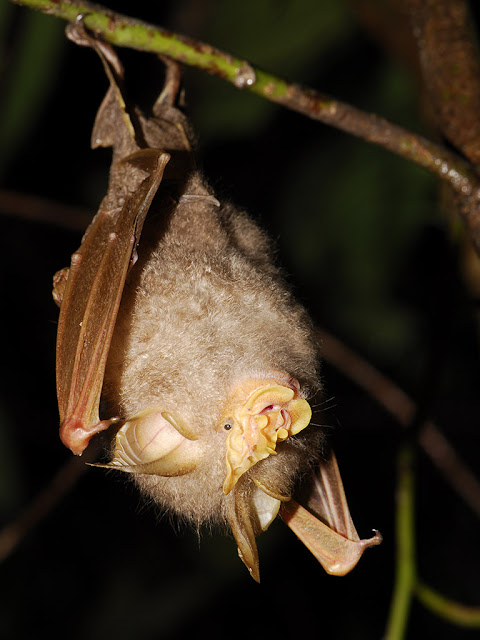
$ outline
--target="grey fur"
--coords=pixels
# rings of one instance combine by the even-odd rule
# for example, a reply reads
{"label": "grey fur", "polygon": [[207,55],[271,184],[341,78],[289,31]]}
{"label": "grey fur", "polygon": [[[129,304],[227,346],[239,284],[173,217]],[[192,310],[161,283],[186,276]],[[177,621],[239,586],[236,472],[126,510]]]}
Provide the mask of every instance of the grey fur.
{"label": "grey fur", "polygon": [[[160,504],[197,523],[224,520],[225,439],[227,435],[219,423],[222,407],[230,390],[244,378],[263,377],[276,370],[285,372],[299,381],[303,395],[308,396],[319,389],[317,344],[311,323],[304,309],[294,299],[273,260],[270,240],[246,214],[229,204],[216,205],[199,174],[194,172],[180,193],[206,197],[172,203],[168,196],[160,196],[156,208],[170,213],[145,227],[139,251],[139,260],[131,270],[117,322],[106,372],[104,391],[110,414],[129,417],[146,408],[158,406],[176,416],[197,435],[205,451],[201,464],[190,474],[169,478],[141,475],[136,476],[137,483]],[[288,491],[304,462],[318,451],[317,439],[309,426],[304,433],[279,446],[279,453],[255,465],[259,473],[271,468],[277,490]]]}

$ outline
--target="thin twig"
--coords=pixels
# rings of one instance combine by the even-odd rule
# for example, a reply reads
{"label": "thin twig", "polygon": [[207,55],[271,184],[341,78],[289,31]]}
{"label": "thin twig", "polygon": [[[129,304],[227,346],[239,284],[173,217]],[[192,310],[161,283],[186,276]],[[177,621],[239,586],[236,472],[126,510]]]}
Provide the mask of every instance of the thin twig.
{"label": "thin twig", "polygon": [[15,520],[4,527],[0,532],[0,564],[8,557],[29,533],[33,529],[44,519],[48,516],[63,498],[67,495],[84,473],[90,469],[88,463],[97,460],[102,447],[101,440],[93,441],[81,457],[70,457],[58,470],[53,477]]}
{"label": "thin twig", "polygon": [[0,532],[0,563],[6,559],[20,543],[30,531],[39,524],[71,489],[80,477],[88,468],[80,458],[71,458],[62,466],[53,478],[43,489],[17,519],[5,526]]}
{"label": "thin twig", "polygon": [[2,189],[0,192],[0,215],[10,216],[31,221],[54,225],[67,230],[83,232],[91,221],[92,217],[86,210],[76,207],[60,204],[58,202],[37,196],[33,196]]}
{"label": "thin twig", "polygon": [[445,148],[373,114],[367,113],[315,91],[287,81],[255,67],[245,60],[235,57],[212,46],[114,12],[89,2],[68,0],[11,0],[15,2],[73,22],[79,15],[83,15],[86,27],[99,34],[107,41],[114,45],[132,48],[166,56],[216,75],[233,84],[238,88],[252,92],[264,98],[385,148],[423,167],[451,185],[462,201],[459,211],[472,238],[476,250],[480,254],[480,182],[473,168],[459,156]]}
{"label": "thin twig", "polygon": [[[363,389],[392,415],[403,427],[408,427],[414,418],[416,409],[415,404],[406,393],[369,363],[337,339],[322,329],[319,333],[322,343],[322,353],[324,358]],[[480,517],[480,483],[472,472],[458,454],[455,449],[434,423],[428,419],[423,425],[419,433],[419,442],[421,446],[446,479],[478,517]]]}
{"label": "thin twig", "polygon": [[414,596],[430,611],[456,625],[472,628],[480,628],[480,607],[470,607],[446,598],[417,578],[417,568],[415,550],[415,502],[414,445],[407,441],[399,451],[397,462],[398,473],[396,489],[396,566],[394,587],[384,640],[401,640],[405,638],[412,601]]}
{"label": "thin twig", "polygon": [[396,509],[396,565],[394,589],[384,640],[402,640],[405,636],[414,591],[416,570],[415,553],[414,476],[414,460],[413,447],[407,443],[400,450],[398,454],[398,471],[396,493],[397,504]]}
{"label": "thin twig", "polygon": [[423,605],[444,619],[456,625],[471,628],[480,628],[480,607],[470,607],[446,598],[433,589],[422,582],[418,581],[415,587],[415,594]]}

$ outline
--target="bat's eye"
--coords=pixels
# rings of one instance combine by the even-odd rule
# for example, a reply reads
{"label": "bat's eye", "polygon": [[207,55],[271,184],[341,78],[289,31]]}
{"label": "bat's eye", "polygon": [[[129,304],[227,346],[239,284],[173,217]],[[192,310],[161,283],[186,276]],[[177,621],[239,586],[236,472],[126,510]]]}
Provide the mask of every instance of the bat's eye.
{"label": "bat's eye", "polygon": [[227,431],[229,431],[233,426],[234,425],[230,422],[225,422],[223,425],[223,429]]}

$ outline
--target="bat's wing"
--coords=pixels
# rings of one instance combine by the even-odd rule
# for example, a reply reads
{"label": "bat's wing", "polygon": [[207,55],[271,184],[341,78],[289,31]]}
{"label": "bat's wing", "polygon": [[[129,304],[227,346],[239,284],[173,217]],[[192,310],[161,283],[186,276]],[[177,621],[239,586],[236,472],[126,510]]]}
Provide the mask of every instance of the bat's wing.
{"label": "bat's wing", "polygon": [[113,331],[127,273],[133,259],[145,217],[162,178],[164,169],[170,156],[157,150],[147,149],[127,157],[123,162],[142,165],[147,175],[136,191],[126,200],[117,221],[109,210],[100,210],[78,251],[73,254],[60,312],[57,339],[57,391],[61,423],[60,434],[63,443],[76,454],[81,454],[94,434],[107,428],[112,421],[100,421],[98,411],[106,363]]}
{"label": "bat's wing", "polygon": [[337,462],[333,451],[328,460],[320,462],[318,473],[312,476],[311,491],[307,501],[307,510],[294,500],[283,503],[280,509],[281,517],[297,536],[313,554],[329,574],[340,576],[347,574],[355,567],[366,548],[380,544],[383,539],[378,531],[372,538],[360,540],[351,518]]}
{"label": "bat's wing", "polygon": [[114,160],[110,173],[109,189],[96,216],[87,230],[80,247],[73,255],[70,268],[62,271],[55,281],[54,298],[61,305],[57,337],[57,392],[61,424],[60,435],[63,443],[78,455],[82,453],[94,434],[108,428],[114,419],[101,421],[99,417],[99,404],[108,352],[128,270],[135,260],[137,246],[145,218],[163,176],[164,170],[170,156],[158,149],[145,147],[133,124],[136,119],[129,113],[122,95],[123,68],[113,49],[90,35],[80,22],[67,28],[67,35],[78,44],[94,48],[100,56],[110,82],[110,87],[97,115],[92,142],[94,146],[113,146]]}

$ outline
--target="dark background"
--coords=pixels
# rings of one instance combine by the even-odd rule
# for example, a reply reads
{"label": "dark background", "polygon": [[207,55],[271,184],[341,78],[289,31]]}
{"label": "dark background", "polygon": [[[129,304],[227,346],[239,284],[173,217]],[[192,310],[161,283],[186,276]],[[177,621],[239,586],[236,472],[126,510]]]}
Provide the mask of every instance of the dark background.
{"label": "dark background", "polygon": [[[221,197],[227,195],[250,211],[278,242],[279,255],[301,300],[307,305],[316,322],[345,341],[399,384],[434,418],[474,470],[478,471],[479,384],[477,278],[464,269],[465,242],[461,228],[444,205],[438,184],[428,173],[381,149],[249,95],[197,70],[185,71],[186,102],[198,135],[200,160]],[[0,637],[106,638],[145,640],[207,634],[212,638],[254,638],[278,632],[281,636],[362,639],[382,638],[394,579],[395,460],[402,429],[368,396],[325,362],[323,372],[328,407],[321,419],[332,433],[354,521],[363,538],[375,527],[384,534],[384,545],[367,553],[353,573],[341,579],[328,576],[280,520],[259,539],[262,585],[254,583],[237,557],[233,540],[207,531],[202,537],[171,522],[142,501],[125,478],[91,469],[0,565]],[[371,19],[370,3],[305,0],[205,0],[112,2],[107,6],[214,44],[278,75],[300,82],[433,137],[407,28],[387,2],[373,12],[381,26]],[[108,84],[95,54],[64,40],[64,22],[0,1],[0,187],[94,213],[106,188],[110,151],[89,149],[91,123]],[[71,456],[58,440],[54,364],[57,309],[51,298],[51,275],[68,264],[82,233],[67,228],[74,218],[66,209],[64,225],[26,219],[29,209],[14,213],[4,204],[0,250],[2,379],[0,399],[0,517],[5,525],[14,519]],[[446,595],[469,605],[480,604],[480,522],[421,453],[417,477],[417,551],[421,578]],[[146,109],[162,86],[162,64],[151,55],[122,50],[130,95]],[[414,603],[407,638],[474,639],[480,632],[459,630]]]}

